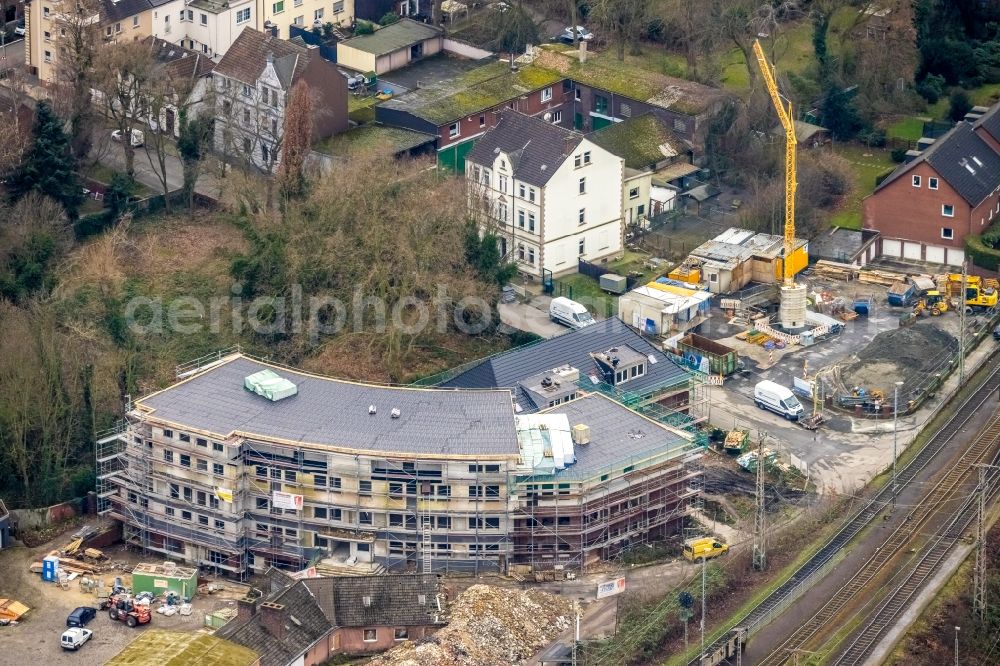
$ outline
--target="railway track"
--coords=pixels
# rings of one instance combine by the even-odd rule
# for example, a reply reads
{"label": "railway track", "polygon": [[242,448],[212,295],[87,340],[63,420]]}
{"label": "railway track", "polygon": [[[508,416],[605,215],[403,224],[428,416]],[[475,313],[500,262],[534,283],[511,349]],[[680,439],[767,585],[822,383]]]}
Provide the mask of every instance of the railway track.
{"label": "railway track", "polygon": [[770,666],[784,663],[792,657],[794,650],[806,648],[814,638],[831,628],[842,611],[868,591],[871,583],[891,563],[900,559],[911,544],[920,538],[920,531],[932,518],[940,514],[945,503],[961,491],[963,484],[974,470],[977,463],[982,462],[997,446],[1000,436],[1000,416],[994,415],[983,433],[961,456],[958,460],[907,515],[859,571],[824,604],[819,611],[806,621],[765,659],[759,662],[759,666]]}
{"label": "railway track", "polygon": [[[881,489],[828,541],[787,580],[729,629],[705,648],[704,655],[713,655],[725,650],[732,640],[732,633],[739,630],[745,638],[751,636],[807,590],[812,578],[821,574],[837,555],[892,502],[892,485],[887,485]],[[897,486],[901,489],[912,483],[917,476],[947,445],[985,403],[992,399],[1000,386],[1000,364],[995,363],[998,355],[995,351],[983,364],[987,375],[981,386],[965,399],[950,418],[936,430],[910,462],[897,471]],[[699,656],[689,662],[690,666],[700,666],[704,660]]]}
{"label": "railway track", "polygon": [[[854,639],[833,663],[839,666],[852,666],[864,663],[878,645],[878,641],[890,630],[908,609],[913,599],[939,569],[946,558],[953,553],[957,543],[963,536],[975,518],[978,508],[975,496],[968,498],[952,516],[950,521],[936,534],[930,546],[884,600],[865,618],[864,628],[856,635]],[[992,501],[997,496],[1000,473],[994,472],[987,475],[988,501]],[[1000,456],[995,456],[991,464],[996,464]]]}

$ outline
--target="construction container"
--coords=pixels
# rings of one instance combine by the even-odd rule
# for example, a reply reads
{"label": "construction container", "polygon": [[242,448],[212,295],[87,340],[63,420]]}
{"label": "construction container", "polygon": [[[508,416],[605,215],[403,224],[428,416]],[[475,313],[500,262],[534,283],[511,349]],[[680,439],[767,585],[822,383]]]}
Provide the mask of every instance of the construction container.
{"label": "construction container", "polygon": [[916,293],[916,287],[912,284],[907,284],[903,282],[896,282],[888,289],[887,296],[887,301],[890,306],[905,307],[909,305],[913,299]]}
{"label": "construction container", "polygon": [[691,333],[680,339],[677,344],[678,349],[686,364],[695,369],[703,370],[704,360],[708,361],[708,374],[721,375],[725,376],[733,373],[738,369],[739,363],[738,352],[717,342],[697,334]]}
{"label": "construction container", "polygon": [[672,270],[667,276],[669,279],[684,283],[693,284],[699,284],[701,281],[701,273],[700,268],[697,264],[693,264],[685,262]]}
{"label": "construction container", "polygon": [[168,591],[172,591],[179,595],[183,600],[188,601],[193,597],[197,590],[197,569],[177,566],[167,561],[163,565],[142,563],[136,566],[132,573],[132,593],[136,594],[147,591],[159,596]]}
{"label": "construction container", "polygon": [[59,566],[59,557],[51,555],[44,558],[42,564],[42,580],[49,582],[58,582]]}
{"label": "construction container", "polygon": [[627,277],[611,273],[607,273],[600,276],[600,286],[602,290],[616,294],[623,294],[627,289]]}

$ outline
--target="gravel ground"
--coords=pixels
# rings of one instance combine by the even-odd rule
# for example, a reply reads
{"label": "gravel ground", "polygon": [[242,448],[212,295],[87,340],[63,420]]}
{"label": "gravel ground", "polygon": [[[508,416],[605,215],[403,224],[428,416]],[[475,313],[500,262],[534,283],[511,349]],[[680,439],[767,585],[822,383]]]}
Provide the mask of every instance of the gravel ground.
{"label": "gravel ground", "polygon": [[[93,637],[75,653],[63,651],[58,642],[65,627],[66,616],[77,606],[95,605],[93,595],[82,593],[74,580],[69,590],[63,590],[53,584],[42,582],[41,576],[30,572],[28,567],[31,562],[39,560],[51,550],[64,544],[73,528],[49,543],[34,549],[18,546],[0,551],[0,598],[15,598],[31,608],[17,626],[0,627],[0,664],[31,664],[89,666],[100,666],[119,652],[146,627],[131,629],[123,623],[113,622],[101,611],[87,627],[95,632]],[[213,596],[195,598],[193,615],[165,617],[154,612],[152,622],[145,626],[181,631],[196,631],[202,628],[205,614],[222,607],[235,607],[234,600]],[[136,555],[114,549],[104,549],[116,561],[142,562]],[[101,576],[110,584],[113,580],[115,573],[108,573]]]}

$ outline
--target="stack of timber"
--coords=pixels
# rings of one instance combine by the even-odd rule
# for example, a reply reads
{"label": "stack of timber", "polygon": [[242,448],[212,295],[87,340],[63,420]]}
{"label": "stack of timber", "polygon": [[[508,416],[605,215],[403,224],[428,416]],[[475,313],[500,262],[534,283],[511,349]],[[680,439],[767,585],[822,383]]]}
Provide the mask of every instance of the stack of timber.
{"label": "stack of timber", "polygon": [[[59,569],[68,573],[87,574],[96,574],[102,571],[103,567],[85,562],[64,557],[62,557],[59,550],[52,550],[47,555],[61,558],[59,564]],[[35,573],[42,573],[42,561],[37,561],[30,564],[29,570]]]}
{"label": "stack of timber", "polygon": [[814,265],[812,273],[816,276],[822,278],[832,279],[840,281],[850,281],[856,278],[859,270],[857,266],[825,260],[820,260]]}

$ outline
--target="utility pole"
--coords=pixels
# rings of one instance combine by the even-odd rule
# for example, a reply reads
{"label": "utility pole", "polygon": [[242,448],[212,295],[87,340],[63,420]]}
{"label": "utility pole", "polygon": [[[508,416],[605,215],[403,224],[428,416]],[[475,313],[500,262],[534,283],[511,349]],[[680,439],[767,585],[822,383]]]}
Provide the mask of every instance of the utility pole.
{"label": "utility pole", "polygon": [[702,556],[702,580],[701,603],[701,620],[700,624],[701,642],[700,654],[702,663],[704,662],[705,654],[705,639],[706,617],[706,574],[707,558]]}
{"label": "utility pole", "polygon": [[985,546],[985,529],[987,498],[987,472],[991,469],[1000,469],[998,466],[986,464],[977,465],[979,474],[977,490],[978,495],[976,545],[976,557],[974,570],[973,593],[973,612],[979,618],[981,622],[985,622],[988,610],[987,589],[987,556]]}
{"label": "utility pole", "polygon": [[735,630],[737,634],[736,657],[736,666],[742,666],[742,659],[743,645],[744,635],[745,629],[741,627],[737,627]]}
{"label": "utility pole", "polygon": [[959,638],[960,626],[955,626],[955,635],[954,658],[954,665],[959,666],[958,650],[959,644]]}
{"label": "utility pole", "polygon": [[897,435],[898,429],[898,398],[899,390],[903,383],[902,381],[896,381],[894,389],[894,403],[893,414],[894,418],[893,425],[893,449],[892,472],[892,511],[895,512],[898,488],[897,477],[897,445],[898,439]]}
{"label": "utility pole", "polygon": [[575,617],[575,634],[572,652],[572,666],[577,666],[578,647],[580,639],[580,615],[578,605],[578,600],[574,598],[573,609]]}
{"label": "utility pole", "polygon": [[752,564],[754,569],[762,572],[766,567],[766,549],[765,536],[766,524],[764,490],[764,441],[767,434],[761,431],[759,437],[756,462],[757,466],[756,475],[756,506],[754,530],[754,538]]}
{"label": "utility pole", "polygon": [[963,262],[962,268],[961,291],[958,304],[960,316],[960,336],[959,340],[960,344],[959,353],[959,386],[964,385],[965,376],[966,314],[967,267],[967,263]]}

